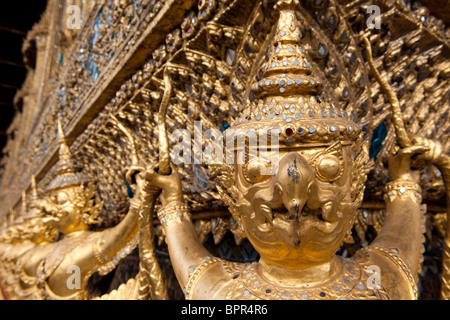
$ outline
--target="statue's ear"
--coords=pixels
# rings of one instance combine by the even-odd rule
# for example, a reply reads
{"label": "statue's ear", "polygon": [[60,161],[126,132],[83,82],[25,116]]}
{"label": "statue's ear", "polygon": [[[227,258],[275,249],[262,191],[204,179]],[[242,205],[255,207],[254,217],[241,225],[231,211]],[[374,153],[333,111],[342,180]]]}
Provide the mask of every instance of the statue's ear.
{"label": "statue's ear", "polygon": [[99,222],[98,219],[97,219],[103,207],[104,203],[103,201],[94,206],[92,204],[93,204],[93,200],[91,204],[87,209],[89,209],[83,215],[83,220],[86,224],[91,225],[97,224]]}
{"label": "statue's ear", "polygon": [[215,186],[219,194],[220,199],[228,208],[230,212],[237,221],[239,220],[235,213],[234,206],[239,196],[239,192],[235,185],[235,170],[233,165],[227,164],[210,164],[209,169],[211,174],[211,178],[215,180],[216,182]]}
{"label": "statue's ear", "polygon": [[237,244],[238,242],[238,245],[241,241],[247,237],[245,232],[242,227],[242,225],[239,220],[240,219],[236,220],[236,217],[235,219],[236,214],[232,213],[233,217],[232,224],[230,230],[234,235]]}
{"label": "statue's ear", "polygon": [[224,199],[222,199],[227,206],[234,204],[234,199],[238,197],[237,190],[234,184],[235,174],[235,170],[233,165],[227,164],[210,164],[209,169],[211,174],[211,178],[217,182],[216,186],[219,192],[219,194],[223,192]]}

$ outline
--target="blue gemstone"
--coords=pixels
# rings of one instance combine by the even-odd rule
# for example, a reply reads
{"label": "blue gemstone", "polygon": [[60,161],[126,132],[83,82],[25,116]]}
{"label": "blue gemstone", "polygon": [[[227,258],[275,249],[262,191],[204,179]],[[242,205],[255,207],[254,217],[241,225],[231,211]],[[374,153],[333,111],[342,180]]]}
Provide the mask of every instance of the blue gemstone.
{"label": "blue gemstone", "polygon": [[223,132],[231,126],[226,122],[224,120],[221,124],[220,130],[222,131],[220,132]]}
{"label": "blue gemstone", "polygon": [[383,147],[383,143],[387,135],[387,133],[386,124],[383,122],[374,130],[369,151],[369,157],[372,159],[376,159],[377,156],[382,149]]}

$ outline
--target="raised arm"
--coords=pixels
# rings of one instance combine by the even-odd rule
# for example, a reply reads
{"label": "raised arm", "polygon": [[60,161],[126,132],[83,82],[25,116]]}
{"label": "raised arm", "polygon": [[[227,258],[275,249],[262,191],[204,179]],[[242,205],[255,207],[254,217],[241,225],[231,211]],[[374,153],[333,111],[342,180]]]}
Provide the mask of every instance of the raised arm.
{"label": "raised arm", "polygon": [[[139,219],[139,210],[142,204],[142,183],[135,183],[135,193],[133,197],[130,201],[129,211],[119,224],[115,226],[97,234],[97,240],[94,246],[94,254],[98,263],[103,267],[104,272],[109,272],[111,268],[116,267],[114,261],[118,261],[121,260],[115,257],[130,253],[138,243]],[[143,168],[137,167],[131,167],[127,173],[127,180],[132,184],[131,175],[138,171],[143,171]]]}
{"label": "raised arm", "polygon": [[162,209],[157,213],[164,230],[173,268],[180,285],[184,288],[188,282],[190,274],[194,268],[206,260],[211,259],[212,256],[201,243],[193,226],[187,206],[183,203],[183,199],[180,180],[177,172],[174,166],[172,166],[170,175],[160,175],[152,169],[147,170],[145,177],[149,185],[160,189],[161,193]]}
{"label": "raised arm", "polygon": [[416,141],[412,146],[392,151],[388,162],[389,166],[389,170],[393,180],[385,185],[386,216],[381,230],[371,246],[386,249],[399,255],[409,269],[416,281],[420,270],[421,256],[423,252],[423,246],[425,227],[425,208],[422,204],[422,192],[419,182],[419,172],[411,169],[412,165],[412,159],[417,158],[423,159],[431,148],[421,141]]}

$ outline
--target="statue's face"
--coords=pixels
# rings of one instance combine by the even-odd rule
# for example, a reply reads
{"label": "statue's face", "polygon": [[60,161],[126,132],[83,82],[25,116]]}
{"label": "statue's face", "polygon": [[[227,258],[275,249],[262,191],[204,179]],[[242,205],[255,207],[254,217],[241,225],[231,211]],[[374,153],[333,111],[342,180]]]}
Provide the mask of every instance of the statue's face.
{"label": "statue's face", "polygon": [[73,187],[69,187],[53,192],[52,203],[45,208],[49,212],[55,217],[57,221],[56,228],[61,232],[65,234],[80,230],[87,228],[86,227],[82,220],[82,213],[80,209],[81,207],[79,203],[77,206],[77,201],[81,200],[79,196],[80,194],[80,186],[75,186]]}
{"label": "statue's face", "polygon": [[276,172],[272,175],[264,175],[260,174],[266,163],[255,158],[244,165],[237,165],[235,185],[241,193],[237,200],[235,209],[246,235],[265,262],[293,269],[317,265],[329,261],[340,247],[350,227],[350,222],[356,211],[356,206],[352,201],[350,194],[352,173],[351,147],[338,144],[322,147],[304,147],[296,149],[281,148]]}

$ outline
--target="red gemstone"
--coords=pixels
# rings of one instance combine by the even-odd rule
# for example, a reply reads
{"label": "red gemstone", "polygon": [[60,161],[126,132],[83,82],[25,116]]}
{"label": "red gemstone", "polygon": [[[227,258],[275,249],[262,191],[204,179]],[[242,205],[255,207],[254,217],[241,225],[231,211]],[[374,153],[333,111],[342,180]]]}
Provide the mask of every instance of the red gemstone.
{"label": "red gemstone", "polygon": [[286,136],[290,137],[291,136],[294,134],[294,130],[291,128],[287,128],[285,131]]}
{"label": "red gemstone", "polygon": [[262,23],[258,22],[254,24],[254,29],[256,33],[260,33],[262,30]]}

